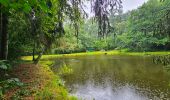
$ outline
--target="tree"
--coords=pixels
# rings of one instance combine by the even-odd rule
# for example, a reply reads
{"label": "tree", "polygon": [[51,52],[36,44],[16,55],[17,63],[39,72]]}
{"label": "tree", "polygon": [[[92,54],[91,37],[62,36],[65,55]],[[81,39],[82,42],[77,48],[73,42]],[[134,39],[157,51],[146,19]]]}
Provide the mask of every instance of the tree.
{"label": "tree", "polygon": [[[61,35],[65,33],[64,30],[63,22],[66,17],[70,19],[71,23],[74,27],[75,31],[75,35],[78,39],[79,29],[79,27],[82,22],[82,20],[86,14],[83,8],[83,3],[87,1],[79,0],[40,0],[42,1],[36,0],[31,0],[33,1],[27,0],[12,0],[14,1],[6,0],[0,0],[1,8],[1,16],[1,27],[2,31],[1,32],[2,37],[1,40],[1,59],[7,59],[8,53],[8,33],[9,31],[13,33],[14,32],[9,30],[9,24],[11,24],[10,18],[12,14],[17,13],[17,14],[21,13],[25,14],[23,16],[24,20],[28,20],[29,18],[29,21],[23,21],[28,24],[32,26],[33,27],[29,27],[31,31],[29,32],[23,32],[28,34],[32,34],[32,39],[29,40],[34,43],[29,43],[29,45],[32,44],[33,46],[33,61],[38,62],[41,57],[43,53],[47,51],[47,48],[50,48],[55,39],[60,37]],[[95,17],[98,22],[101,22],[97,24],[100,25],[105,26],[109,26],[109,22],[108,18],[109,14],[115,10],[115,9],[120,8],[121,2],[120,0],[111,0],[111,3],[107,0],[91,0],[92,4],[92,8],[95,14]],[[104,27],[99,27],[101,31],[99,32],[103,34],[107,34],[106,29],[108,30],[109,27],[105,27],[106,28],[102,29]],[[37,51],[38,50],[39,57],[35,59],[34,55]],[[104,15],[106,17],[101,17],[100,15]],[[12,49],[11,46],[10,49]],[[100,21],[103,20],[102,22]]]}
{"label": "tree", "polygon": [[[169,12],[168,14],[170,7],[169,9],[170,2],[168,1],[160,2],[157,0],[149,0],[148,2],[143,4],[142,6],[137,9],[130,12],[131,13],[126,15],[128,15],[128,18],[119,22],[118,21],[116,16],[116,18],[113,18],[117,21],[113,21],[116,22],[112,24],[116,26],[114,31],[117,35],[117,38],[116,43],[119,48],[119,43],[120,45],[120,47],[128,48],[135,51],[142,51],[161,50],[168,50],[169,48],[169,42],[170,44],[168,33],[169,35],[168,29],[169,31]],[[116,30],[124,30],[123,32],[119,32]],[[117,17],[122,17],[124,16],[122,15],[121,15]]]}
{"label": "tree", "polygon": [[6,8],[4,12],[3,10],[3,6],[4,5],[0,4],[1,12],[0,10],[1,19],[0,23],[1,21],[1,38],[2,36],[1,41],[1,51],[0,55],[1,59],[6,60],[7,60],[8,52],[8,27],[7,29],[8,25],[7,27],[8,23],[8,13],[5,13],[6,10],[9,10],[7,9]]}
{"label": "tree", "polygon": [[37,1],[35,0],[31,2],[29,1],[23,1],[21,0],[17,1],[1,0],[0,2],[1,12],[0,10],[1,16],[1,30],[2,28],[1,35],[1,59],[3,60],[7,60],[8,54],[8,26],[10,11],[13,10],[18,11],[23,8],[23,12],[25,13],[29,13],[27,12],[31,11],[31,6],[41,6],[39,7],[44,9],[43,5],[44,6],[43,1],[42,1],[39,3],[35,2]]}

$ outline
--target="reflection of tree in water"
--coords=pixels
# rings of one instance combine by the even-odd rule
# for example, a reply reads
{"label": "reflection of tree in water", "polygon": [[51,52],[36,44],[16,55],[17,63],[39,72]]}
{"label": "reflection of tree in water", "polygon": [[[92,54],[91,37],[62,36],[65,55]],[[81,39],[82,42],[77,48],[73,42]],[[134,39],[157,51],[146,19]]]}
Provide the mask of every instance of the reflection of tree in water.
{"label": "reflection of tree in water", "polygon": [[159,56],[153,56],[153,62],[156,64],[160,64],[164,65],[165,68],[169,71],[170,71],[170,55],[163,55]]}

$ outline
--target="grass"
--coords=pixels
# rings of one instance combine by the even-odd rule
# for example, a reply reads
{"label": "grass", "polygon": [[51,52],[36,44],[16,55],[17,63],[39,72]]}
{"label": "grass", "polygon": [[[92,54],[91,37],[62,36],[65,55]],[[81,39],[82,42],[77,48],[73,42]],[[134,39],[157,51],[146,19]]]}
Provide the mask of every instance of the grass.
{"label": "grass", "polygon": [[[170,54],[170,51],[165,51],[151,52],[127,52],[123,50],[113,50],[111,51],[101,51],[87,52],[80,53],[66,54],[62,54],[48,55],[44,55],[42,56],[42,60],[45,59],[51,58],[62,57],[66,56],[69,57],[74,56],[78,56],[93,55],[106,55],[104,54],[111,55],[128,55],[137,56],[152,55],[165,55]],[[32,58],[32,56],[25,56],[23,57],[22,58],[22,59],[27,60],[31,60]]]}
{"label": "grass", "polygon": [[45,85],[43,89],[37,93],[36,98],[38,100],[76,100],[76,98],[74,97],[69,96],[67,91],[64,86],[63,81],[51,71],[50,66],[54,64],[52,63],[54,62],[50,61],[46,60],[48,61],[40,61],[40,65],[44,66],[43,67],[43,74],[47,77],[49,78],[44,80],[45,81]]}
{"label": "grass", "polygon": [[[31,60],[27,60],[29,59],[26,56],[25,59],[22,59],[23,61],[18,64],[16,68],[15,66],[11,72],[10,71],[12,77],[17,77],[24,85],[21,87],[14,87],[9,90],[3,95],[3,99],[8,100],[22,100],[20,99],[29,100],[77,100],[77,98],[72,96],[69,96],[67,89],[64,87],[63,82],[60,78],[59,76],[55,75],[51,69],[49,67],[53,65],[53,61],[46,60],[42,61],[40,61],[38,65],[35,65],[31,63]],[[25,60],[26,58],[27,62],[25,62]]]}

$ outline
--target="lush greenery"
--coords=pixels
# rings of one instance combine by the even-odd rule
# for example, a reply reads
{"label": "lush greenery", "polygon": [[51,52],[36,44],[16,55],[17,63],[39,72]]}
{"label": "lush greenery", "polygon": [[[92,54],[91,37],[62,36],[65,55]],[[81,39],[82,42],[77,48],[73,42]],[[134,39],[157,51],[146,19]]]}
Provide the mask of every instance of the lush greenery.
{"label": "lush greenery", "polygon": [[[42,1],[36,0],[31,1],[27,0],[12,0],[14,1],[6,0],[0,0],[0,8],[1,17],[0,15],[1,22],[0,26],[1,34],[1,54],[0,59],[5,60],[15,58],[22,55],[33,55],[33,62],[38,63],[43,53],[49,53],[50,48],[58,47],[59,41],[63,41],[62,35],[68,34],[67,28],[70,24],[72,30],[72,34],[65,36],[69,37],[73,35],[77,38],[79,37],[80,27],[83,23],[85,18],[87,18],[87,14],[84,9],[84,4],[90,1],[78,0],[40,0]],[[103,35],[107,34],[110,26],[108,18],[111,12],[116,9],[121,8],[121,1],[117,0],[113,0],[111,2],[104,0],[100,3],[99,0],[90,0],[92,9],[94,14],[95,22],[98,22],[98,34]],[[105,2],[105,6],[101,7],[99,6]],[[36,58],[34,57],[35,53],[36,54],[40,55]],[[72,44],[75,41],[71,41]],[[108,27],[101,27],[106,26]],[[75,46],[70,46],[73,47]]]}
{"label": "lush greenery", "polygon": [[[120,20],[124,20],[117,23],[116,24],[120,25],[121,27],[118,27],[118,31],[115,40],[117,47],[122,48],[129,48],[130,50],[141,51],[146,51],[165,50],[169,50],[170,48],[170,31],[169,33],[170,27],[170,22],[169,24],[170,19],[170,15],[169,10],[170,10],[169,5],[170,5],[170,1],[166,0],[165,2],[160,2],[157,0],[149,0],[148,2],[144,4],[136,10],[134,10],[130,12],[126,13],[130,16],[126,19],[123,19],[123,18]],[[123,30],[123,31],[121,34],[122,27],[125,27]],[[125,25],[126,26],[121,26],[123,25]]]}
{"label": "lush greenery", "polygon": [[[59,41],[63,41],[63,34],[67,34],[65,24],[69,24],[73,30],[72,31],[75,37],[78,38],[79,34],[79,27],[84,21],[87,16],[86,12],[84,11],[83,4],[90,1],[78,0],[0,0],[0,61],[0,74],[4,78],[0,77],[1,81],[0,90],[0,98],[4,94],[8,92],[16,86],[17,88],[17,82],[19,83],[21,78],[23,77],[18,77],[23,74],[18,74],[17,73],[16,69],[20,68],[20,66],[24,66],[23,68],[28,68],[31,66],[36,68],[34,64],[38,64],[42,55],[45,53],[51,53],[51,48],[55,48],[59,46]],[[108,28],[110,26],[108,18],[110,12],[116,9],[121,7],[121,1],[117,0],[113,0],[111,2],[104,0],[99,0],[103,2],[100,2],[97,0],[90,0],[92,9],[95,14],[95,19],[98,24],[99,33],[103,35],[107,33]],[[44,88],[36,99],[59,99],[64,100],[64,99],[68,100],[67,96],[67,92],[61,92],[61,96],[59,95],[60,93],[54,95],[53,93],[58,91],[63,86],[56,85],[59,81],[52,74],[48,75],[45,76],[49,76],[49,82],[47,86],[46,85],[42,88],[46,87],[44,91]],[[16,68],[12,64],[11,66],[11,62],[17,59],[24,55],[32,55],[32,59],[34,63],[32,66],[32,64],[26,65],[22,65],[26,62],[23,62],[18,65],[15,64]],[[13,99],[20,99],[19,95],[28,96],[26,91],[17,92]],[[14,71],[17,77],[20,78],[10,79],[10,71]],[[30,76],[33,74],[31,70],[28,75],[29,76],[34,78],[39,77],[40,80],[42,76]],[[35,72],[43,74],[41,68]],[[27,72],[22,69],[21,72],[23,71],[24,77]],[[64,72],[70,69],[66,68],[68,67],[64,67],[67,69],[63,69]],[[104,2],[105,6],[101,8]],[[10,67],[14,67],[10,70],[9,72]],[[43,70],[48,72],[48,69]],[[9,91],[3,91],[9,89]],[[102,27],[106,25],[107,27]],[[37,69],[32,69],[33,71]],[[13,74],[12,77],[15,77]],[[63,48],[66,49],[68,48]],[[38,79],[33,79],[36,80]],[[13,85],[14,82],[14,87]],[[52,94],[51,92],[52,89]]]}
{"label": "lush greenery", "polygon": [[[7,75],[8,73],[8,78],[6,79],[2,79],[0,82],[0,99],[4,100],[8,99],[17,100],[29,99],[42,100],[42,99],[49,100],[53,99],[54,100],[77,100],[77,98],[72,96],[69,96],[67,90],[64,86],[64,82],[60,79],[60,77],[52,72],[50,68],[53,64],[53,63],[54,62],[47,59],[39,62],[41,63],[38,65],[31,64],[31,60],[33,59],[28,60],[29,57],[24,57],[26,58],[23,58],[19,65],[13,70],[6,72]],[[65,68],[60,72],[67,72],[67,66],[65,66]],[[14,78],[17,77],[19,78]],[[7,94],[9,93],[10,95]]]}
{"label": "lush greenery", "polygon": [[[137,9],[129,12],[123,13],[122,9],[121,0],[0,0],[0,71],[0,99],[4,97],[3,94],[7,93],[9,89],[18,88],[22,88],[12,96],[15,99],[31,95],[38,99],[76,99],[73,97],[69,97],[67,92],[64,88],[60,79],[54,75],[50,68],[51,65],[48,61],[44,62],[40,60],[54,57],[88,55],[102,54],[109,55],[121,54],[134,55],[166,54],[169,54],[168,50],[170,50],[170,0],[150,0]],[[32,68],[37,71],[33,74],[36,81],[38,76],[39,80],[43,78],[39,75],[45,76],[49,80],[46,82],[42,81],[43,85],[42,89],[36,88],[35,91],[23,91],[30,89],[25,89],[25,84],[22,79],[22,77],[18,78],[21,74],[16,74],[16,77],[12,74],[17,68]],[[87,2],[91,2],[91,9],[95,16],[89,18],[84,6]],[[67,66],[64,65],[63,69],[61,69],[61,73],[69,74],[73,71]],[[29,64],[27,65],[20,59],[22,55],[28,57],[22,57],[25,61],[29,59]],[[23,69],[23,75],[33,75],[28,73]],[[157,50],[166,52],[148,52],[151,51],[159,51]],[[127,51],[133,51],[133,53],[127,53]],[[38,68],[34,64],[38,64],[40,62]],[[44,54],[48,54],[48,56],[41,56]],[[62,55],[51,55],[53,54],[64,54]],[[34,84],[39,85],[40,81]],[[76,54],[67,55],[71,53],[76,53]],[[143,50],[145,52],[138,53]],[[78,52],[86,52],[84,53],[77,53]],[[30,63],[33,59],[33,64]],[[92,51],[99,51],[97,52],[90,52]],[[54,94],[56,91],[58,94]]]}
{"label": "lush greenery", "polygon": [[90,48],[94,48],[96,50],[104,50],[123,49],[127,49],[127,51],[163,51],[170,50],[170,19],[170,12],[169,14],[170,8],[169,9],[170,4],[170,1],[168,0],[163,1],[165,2],[161,2],[158,0],[150,0],[144,4],[137,9],[125,13],[119,12],[119,15],[111,15],[110,18],[110,22],[112,27],[113,27],[108,34],[108,35],[103,38],[100,38],[94,34],[98,33],[97,24],[94,23],[92,19],[86,20],[84,24],[81,25],[80,29],[80,33],[78,39],[78,44],[76,38],[72,35],[74,32],[70,30],[72,30],[72,29],[66,27],[66,31],[68,34],[64,36],[64,46],[62,43],[61,46],[57,48],[59,49],[55,49],[57,54],[60,51],[64,51],[64,47],[68,49],[65,49],[65,53],[69,53],[78,51],[77,49],[81,50],[79,51],[84,51],[90,47]]}
{"label": "lush greenery", "polygon": [[[79,8],[72,7],[73,4],[69,4],[68,2],[63,3],[59,0],[55,1],[51,0],[45,0],[41,2],[34,0],[34,2],[28,2],[22,1],[14,2],[10,2],[7,0],[1,0],[1,13],[6,15],[8,19],[7,26],[8,39],[8,58],[10,59],[18,57],[24,55],[33,55],[33,59],[35,62],[41,58],[41,54],[45,53],[48,54],[69,53],[90,51],[99,50],[127,49],[127,51],[156,51],[161,50],[165,51],[170,49],[170,31],[170,16],[169,9],[170,1],[166,0],[163,3],[158,0],[150,0],[137,9],[135,10],[124,13],[120,9],[119,11],[108,16],[109,24],[110,27],[107,33],[101,37],[102,34],[99,31],[98,24],[92,17],[87,19],[83,19],[86,14]],[[3,58],[3,50],[6,46],[1,47],[1,58]],[[35,58],[34,55],[36,54],[40,56],[40,57]],[[1,38],[1,42],[2,44],[5,38]],[[5,27],[1,22],[1,28]],[[80,9],[77,12],[76,9]],[[3,17],[1,15],[1,20]]]}

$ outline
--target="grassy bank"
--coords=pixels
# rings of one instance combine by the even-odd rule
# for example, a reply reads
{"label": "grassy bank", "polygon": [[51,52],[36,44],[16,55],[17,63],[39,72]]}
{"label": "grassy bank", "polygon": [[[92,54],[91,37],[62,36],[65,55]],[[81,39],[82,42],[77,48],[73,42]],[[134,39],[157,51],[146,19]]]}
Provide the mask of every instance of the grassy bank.
{"label": "grassy bank", "polygon": [[[63,54],[49,55],[43,55],[42,58],[43,59],[53,58],[67,56],[67,57],[74,56],[78,56],[93,55],[132,55],[137,56],[152,55],[165,55],[170,54],[170,51],[163,51],[159,52],[161,51],[157,52],[127,52],[124,50],[114,50],[110,51],[101,51],[87,52],[79,53],[67,54]],[[26,60],[31,60],[32,58],[32,56],[26,56],[22,58]]]}
{"label": "grassy bank", "polygon": [[[10,78],[15,78],[21,81],[17,81],[18,83],[16,84],[16,82],[11,81],[7,80],[7,82],[11,82],[7,85],[7,84],[4,83],[4,87],[8,86],[9,85],[10,88],[7,88],[4,95],[3,96],[1,95],[0,99],[7,100],[47,100],[76,100],[76,98],[74,97],[69,96],[68,92],[64,86],[62,80],[51,71],[50,66],[54,65],[52,61],[45,60],[47,61],[39,61],[41,62],[37,65],[32,64],[32,62],[27,60],[27,62],[22,62],[15,67],[9,72],[10,74]],[[18,86],[19,83],[22,84],[21,86]],[[1,88],[1,84],[0,86]]]}
{"label": "grassy bank", "polygon": [[73,97],[68,95],[68,92],[64,86],[64,84],[62,80],[61,81],[60,77],[53,73],[51,69],[50,70],[50,66],[54,65],[53,64],[53,62],[48,60],[44,61],[40,61],[40,67],[41,65],[45,76],[49,78],[44,79],[43,77],[45,85],[44,86],[42,90],[38,91],[37,96],[36,94],[36,99],[45,100],[76,100],[76,97]]}

